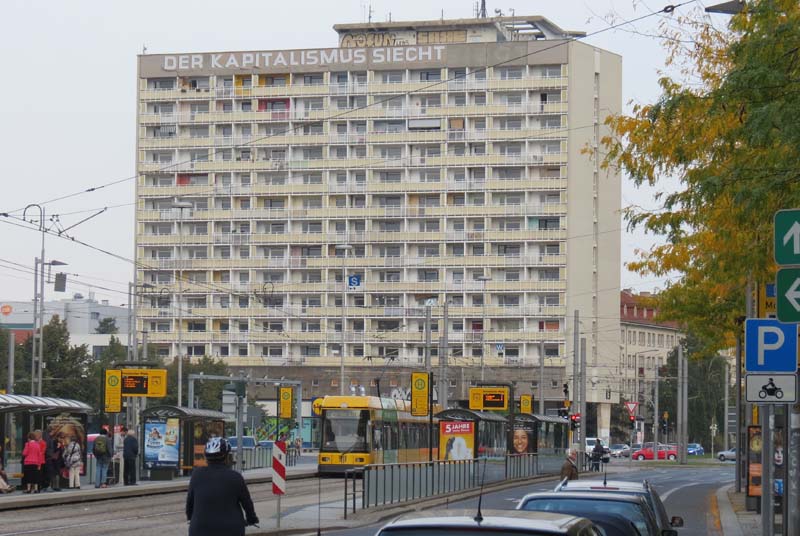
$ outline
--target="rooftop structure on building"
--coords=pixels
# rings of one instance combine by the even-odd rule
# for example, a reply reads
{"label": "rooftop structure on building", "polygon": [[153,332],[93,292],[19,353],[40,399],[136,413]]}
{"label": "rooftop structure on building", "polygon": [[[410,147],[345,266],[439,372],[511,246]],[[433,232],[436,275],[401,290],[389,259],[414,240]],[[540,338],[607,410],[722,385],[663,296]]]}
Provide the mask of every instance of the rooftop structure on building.
{"label": "rooftop structure on building", "polygon": [[[462,367],[495,366],[518,367],[533,380],[540,359],[549,367],[571,372],[573,311],[580,311],[580,337],[586,338],[589,374],[603,377],[603,384],[587,391],[588,401],[610,403],[607,369],[619,359],[607,342],[619,333],[620,177],[614,170],[600,170],[596,143],[606,133],[605,116],[621,110],[621,57],[578,40],[582,33],[566,31],[539,15],[507,17],[336,25],[338,48],[141,55],[138,61],[137,279],[156,288],[139,295],[138,328],[150,331],[151,351],[165,357],[209,355],[241,367],[316,366],[330,393],[339,391],[339,374],[328,375],[343,359],[350,368],[424,367],[426,305],[433,308],[433,366],[438,362],[438,340],[445,330],[444,304],[448,304],[448,362]],[[367,382],[347,375],[346,382]]]}

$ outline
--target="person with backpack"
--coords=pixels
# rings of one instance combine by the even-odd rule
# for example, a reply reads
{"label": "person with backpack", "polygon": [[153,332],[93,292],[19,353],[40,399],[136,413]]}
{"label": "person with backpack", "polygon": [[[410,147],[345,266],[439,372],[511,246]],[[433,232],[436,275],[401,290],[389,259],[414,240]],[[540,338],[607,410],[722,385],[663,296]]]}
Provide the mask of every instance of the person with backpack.
{"label": "person with backpack", "polygon": [[110,461],[110,446],[108,438],[108,432],[105,428],[101,428],[99,434],[95,439],[92,453],[94,455],[96,463],[96,479],[95,488],[107,488],[107,480],[108,468]]}
{"label": "person with backpack", "polygon": [[76,436],[71,436],[67,445],[64,449],[63,458],[64,456],[64,466],[68,469],[69,473],[68,477],[69,481],[68,487],[71,489],[80,489],[80,475],[83,464],[81,447],[77,440]]}

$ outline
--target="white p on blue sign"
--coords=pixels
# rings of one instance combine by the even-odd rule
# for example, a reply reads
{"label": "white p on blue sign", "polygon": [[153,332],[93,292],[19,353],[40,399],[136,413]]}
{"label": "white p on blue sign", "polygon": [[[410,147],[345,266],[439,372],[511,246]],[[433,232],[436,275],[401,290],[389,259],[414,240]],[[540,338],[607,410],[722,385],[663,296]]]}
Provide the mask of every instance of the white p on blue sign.
{"label": "white p on blue sign", "polygon": [[745,368],[747,372],[795,372],[797,368],[798,332],[797,324],[786,324],[773,319],[746,319],[745,324]]}

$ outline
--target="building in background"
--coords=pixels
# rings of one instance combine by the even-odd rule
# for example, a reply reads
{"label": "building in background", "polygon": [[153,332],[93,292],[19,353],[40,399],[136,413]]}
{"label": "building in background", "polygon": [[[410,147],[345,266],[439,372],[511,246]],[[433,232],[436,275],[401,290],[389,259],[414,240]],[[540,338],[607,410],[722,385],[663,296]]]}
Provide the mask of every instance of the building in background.
{"label": "building in background", "polygon": [[649,301],[654,297],[649,291],[636,294],[630,289],[624,289],[620,294],[620,313],[621,331],[620,358],[617,368],[620,383],[619,388],[622,398],[628,401],[638,401],[640,405],[640,415],[644,415],[643,407],[652,405],[656,368],[666,366],[668,356],[676,347],[682,335],[676,322],[658,320],[658,311]]}
{"label": "building in background", "polygon": [[[86,298],[80,294],[76,294],[70,299],[45,302],[44,322],[46,326],[55,315],[67,322],[67,328],[70,334],[70,345],[86,344],[93,355],[98,355],[107,345],[111,335],[95,333],[102,319],[113,318],[118,331],[115,335],[123,345],[127,345],[128,335],[128,306],[111,306],[107,300],[96,301],[91,294]],[[10,330],[14,335],[17,343],[23,343],[33,332],[33,302],[21,301],[0,301],[0,328]]]}
{"label": "building in background", "polygon": [[345,382],[367,384],[385,367],[423,367],[425,306],[432,305],[434,367],[438,361],[436,343],[445,330],[443,304],[448,303],[449,363],[466,371],[449,379],[474,383],[484,362],[487,382],[507,374],[536,383],[540,359],[553,377],[553,405],[560,405],[560,382],[572,379],[573,311],[580,311],[580,337],[587,339],[588,377],[601,378],[587,389],[587,401],[599,404],[597,435],[608,437],[611,403],[619,402],[610,373],[619,360],[620,178],[615,171],[600,170],[596,146],[606,131],[604,118],[621,110],[621,57],[576,40],[583,33],[565,31],[539,16],[335,25],[339,48],[143,55],[138,60],[136,230],[137,282],[153,286],[139,296],[138,327],[150,332],[151,351],[164,357],[213,355],[239,367],[305,367],[327,393],[339,392],[338,366],[343,355],[350,371],[375,369]]}

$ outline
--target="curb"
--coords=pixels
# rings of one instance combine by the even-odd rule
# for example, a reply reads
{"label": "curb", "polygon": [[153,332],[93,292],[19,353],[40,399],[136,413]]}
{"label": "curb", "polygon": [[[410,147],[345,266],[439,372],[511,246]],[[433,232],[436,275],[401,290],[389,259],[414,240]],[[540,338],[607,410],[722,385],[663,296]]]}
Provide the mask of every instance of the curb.
{"label": "curb", "polygon": [[723,536],[744,536],[741,526],[731,504],[728,494],[729,490],[733,487],[733,483],[717,489],[716,494]]}

